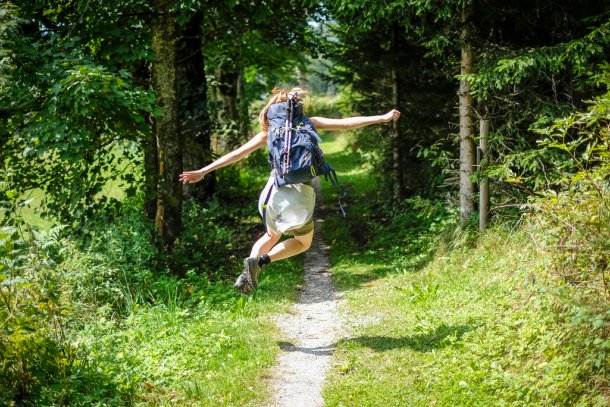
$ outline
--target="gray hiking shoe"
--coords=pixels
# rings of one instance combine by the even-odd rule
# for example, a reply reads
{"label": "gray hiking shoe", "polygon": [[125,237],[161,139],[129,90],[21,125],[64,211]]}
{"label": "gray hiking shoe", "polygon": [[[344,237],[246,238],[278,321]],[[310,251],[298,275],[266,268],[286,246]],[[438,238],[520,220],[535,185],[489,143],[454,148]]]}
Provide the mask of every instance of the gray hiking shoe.
{"label": "gray hiking shoe", "polygon": [[258,257],[249,257],[244,260],[244,267],[243,271],[234,284],[234,288],[247,294],[251,293],[257,286],[257,282],[258,276],[261,270],[260,266],[258,264]]}

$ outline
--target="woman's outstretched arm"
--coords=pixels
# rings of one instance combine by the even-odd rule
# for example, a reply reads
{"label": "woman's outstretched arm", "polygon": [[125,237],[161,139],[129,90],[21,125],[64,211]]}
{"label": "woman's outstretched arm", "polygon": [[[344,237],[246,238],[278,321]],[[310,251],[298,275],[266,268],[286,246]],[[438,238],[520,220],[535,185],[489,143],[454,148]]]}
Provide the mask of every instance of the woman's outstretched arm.
{"label": "woman's outstretched arm", "polygon": [[311,117],[310,119],[317,130],[347,130],[354,129],[377,123],[384,123],[397,120],[400,116],[400,112],[396,108],[383,115],[353,117],[338,119],[333,119],[321,117]]}
{"label": "woman's outstretched arm", "polygon": [[179,175],[179,179],[183,184],[199,182],[204,176],[213,171],[239,161],[247,156],[252,152],[267,144],[267,135],[263,132],[259,132],[247,142],[245,144],[221,157],[205,167],[194,171],[186,171]]}

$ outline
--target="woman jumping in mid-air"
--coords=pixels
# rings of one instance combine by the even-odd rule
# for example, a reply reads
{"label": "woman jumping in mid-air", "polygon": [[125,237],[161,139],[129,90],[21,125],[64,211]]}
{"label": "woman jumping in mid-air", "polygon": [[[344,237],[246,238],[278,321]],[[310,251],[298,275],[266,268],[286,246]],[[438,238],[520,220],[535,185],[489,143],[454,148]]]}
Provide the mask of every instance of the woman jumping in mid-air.
{"label": "woman jumping in mid-air", "polygon": [[[292,184],[280,186],[275,185],[275,175],[273,171],[260,196],[259,207],[265,223],[266,233],[255,242],[248,257],[244,259],[244,269],[233,287],[245,293],[251,293],[257,286],[258,275],[266,264],[300,254],[310,248],[313,237],[313,212],[315,204],[315,193],[310,183]],[[221,157],[205,167],[195,171],[184,171],[179,178],[183,184],[200,182],[208,173],[241,160],[257,149],[267,145],[268,132],[270,120],[277,120],[276,113],[287,109],[276,109],[276,104],[286,104],[289,95],[296,95],[297,102],[302,102],[303,97],[309,94],[301,88],[286,90],[275,88],[271,98],[259,115],[261,131],[240,147]],[[353,117],[338,119],[319,117],[304,118],[317,130],[348,130],[378,123],[385,123],[397,120],[401,113],[394,109],[383,115]],[[279,243],[282,235],[293,236]]]}

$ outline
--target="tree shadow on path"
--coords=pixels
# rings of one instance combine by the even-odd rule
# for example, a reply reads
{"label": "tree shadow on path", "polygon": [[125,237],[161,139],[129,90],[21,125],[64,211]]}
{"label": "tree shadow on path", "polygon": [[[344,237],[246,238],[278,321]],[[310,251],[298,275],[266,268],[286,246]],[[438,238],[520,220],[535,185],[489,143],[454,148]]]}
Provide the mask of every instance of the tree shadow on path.
{"label": "tree shadow on path", "polygon": [[369,348],[377,352],[381,352],[396,349],[405,348],[409,348],[419,352],[426,352],[451,346],[461,341],[464,334],[477,328],[476,324],[454,325],[450,325],[442,324],[432,332],[404,337],[376,336],[363,336],[347,339],[340,342],[345,343],[355,343]]}
{"label": "tree shadow on path", "polygon": [[285,341],[281,341],[277,343],[284,352],[299,352],[307,354],[315,355],[320,356],[331,356],[336,348],[336,345],[327,345],[315,347],[307,347],[297,346],[289,342]]}

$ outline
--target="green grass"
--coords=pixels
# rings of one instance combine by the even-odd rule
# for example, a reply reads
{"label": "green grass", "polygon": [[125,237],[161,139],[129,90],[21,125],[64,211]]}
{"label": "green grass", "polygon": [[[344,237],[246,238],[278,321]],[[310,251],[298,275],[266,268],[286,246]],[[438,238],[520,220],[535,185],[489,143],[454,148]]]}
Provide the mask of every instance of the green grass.
{"label": "green grass", "polygon": [[274,264],[267,268],[261,277],[260,288],[253,296],[248,297],[232,292],[221,286],[200,298],[199,304],[187,307],[175,301],[175,295],[170,295],[158,304],[134,304],[128,316],[118,324],[112,317],[102,317],[79,333],[78,339],[89,352],[89,360],[97,365],[97,369],[124,395],[117,405],[127,402],[137,405],[200,405],[210,406],[261,405],[268,401],[270,396],[266,380],[275,361],[281,339],[270,317],[275,313],[285,312],[295,299],[295,287],[302,282],[302,262],[297,260]]}
{"label": "green grass", "polygon": [[[326,406],[536,406],[608,405],[607,378],[590,376],[591,369],[585,365],[586,356],[576,340],[580,334],[561,314],[555,291],[562,288],[559,283],[545,278],[549,257],[532,243],[532,230],[505,231],[500,226],[490,230],[473,244],[456,243],[433,250],[434,232],[406,226],[401,230],[396,223],[378,224],[383,216],[367,213],[375,189],[366,168],[343,143],[336,149],[331,141],[324,146],[328,161],[337,169],[340,181],[351,186],[348,217],[330,216],[324,223],[325,239],[331,243],[331,260],[336,288],[345,298],[342,311],[345,317],[347,337],[339,342],[324,392]],[[333,195],[330,187],[325,186],[325,196]]]}
{"label": "green grass", "polygon": [[[251,296],[241,294],[230,288],[239,271],[237,267],[222,280],[209,281],[205,270],[190,271],[185,278],[178,279],[161,270],[149,271],[140,269],[148,255],[142,243],[146,236],[121,235],[110,229],[107,234],[113,240],[133,238],[131,260],[123,257],[121,242],[105,242],[106,252],[96,245],[84,252],[66,241],[37,240],[39,250],[62,251],[62,261],[42,263],[36,258],[39,267],[25,266],[19,275],[32,282],[15,289],[22,297],[8,328],[2,332],[3,343],[9,343],[8,352],[11,376],[0,381],[0,404],[18,399],[25,405],[118,406],[196,405],[201,406],[252,406],[265,404],[271,400],[267,382],[283,339],[273,323],[273,315],[287,312],[295,300],[298,286],[303,283],[302,257],[271,264],[260,274],[258,290]],[[24,385],[26,391],[19,397],[11,381],[21,377],[32,377]],[[117,267],[137,276],[116,274]],[[103,253],[113,255],[115,259],[106,259]],[[134,265],[123,264],[134,260]]]}
{"label": "green grass", "polygon": [[[600,367],[607,358],[606,319],[565,301],[575,292],[548,274],[549,257],[540,244],[546,235],[531,224],[512,229],[499,226],[474,239],[471,232],[457,232],[443,245],[438,237],[447,224],[448,214],[440,204],[418,199],[409,200],[399,211],[392,211],[379,199],[369,166],[349,146],[349,135],[325,135],[324,152],[349,194],[346,219],[335,210],[336,191],[325,181],[325,238],[329,244],[336,289],[342,293],[346,336],[338,343],[324,392],[327,406],[608,406],[610,384]],[[35,261],[20,265],[28,284],[12,288],[21,294],[23,325],[40,324],[37,332],[10,328],[15,379],[32,377],[25,385],[33,405],[133,405],[264,406],[271,400],[268,378],[283,339],[273,323],[273,314],[287,312],[302,281],[302,257],[270,264],[261,275],[259,288],[253,296],[241,296],[230,287],[254,234],[262,232],[259,221],[251,212],[256,208],[256,189],[264,184],[267,168],[241,172],[240,191],[224,190],[231,199],[187,210],[187,228],[173,254],[185,275],[181,280],[171,275],[157,259],[149,238],[150,226],[130,212],[99,228],[88,247],[51,236],[41,239],[30,255]],[[0,400],[13,400],[13,387],[2,388]],[[252,198],[247,207],[242,204],[245,195]]]}

